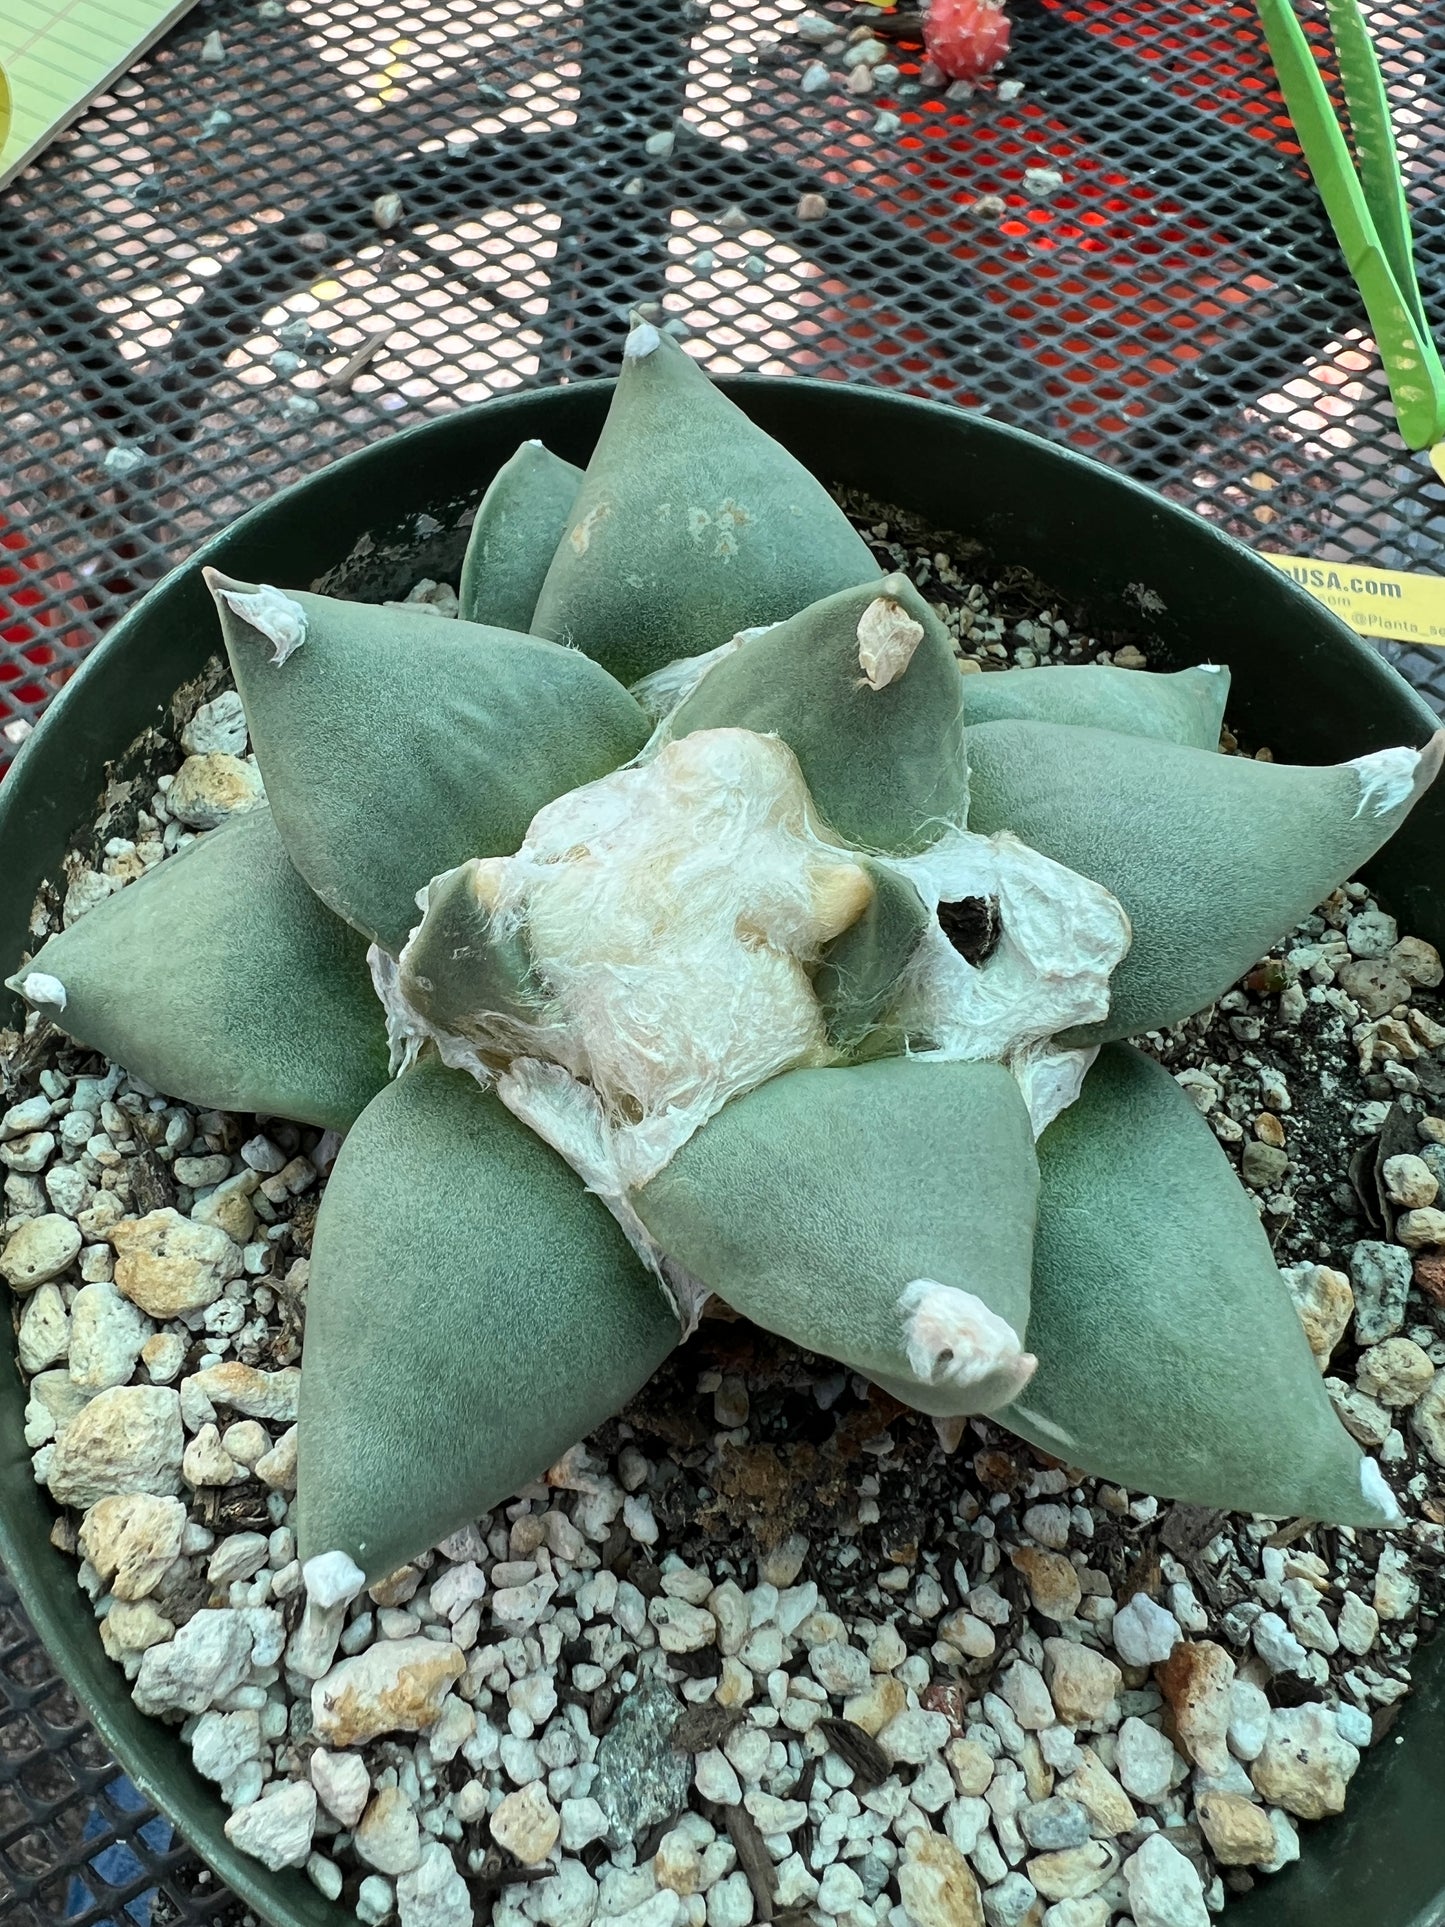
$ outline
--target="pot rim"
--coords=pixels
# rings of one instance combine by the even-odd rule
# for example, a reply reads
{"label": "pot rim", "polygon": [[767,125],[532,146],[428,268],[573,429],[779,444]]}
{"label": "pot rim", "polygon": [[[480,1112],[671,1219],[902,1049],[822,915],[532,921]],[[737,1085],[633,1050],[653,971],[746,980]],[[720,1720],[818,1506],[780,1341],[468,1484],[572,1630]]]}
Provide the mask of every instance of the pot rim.
{"label": "pot rim", "polygon": [[[885,402],[903,415],[932,420],[967,419],[1001,440],[1042,453],[1077,472],[1187,520],[1221,551],[1259,571],[1259,579],[1283,590],[1302,618],[1327,625],[1369,680],[1383,680],[1408,693],[1428,734],[1439,725],[1432,709],[1376,649],[1286,573],[1265,562],[1255,550],[1208,519],[1165,498],[1158,491],[1082,451],[972,410],[871,384],[838,382],[812,377],[747,375],[720,378],[716,385],[748,413],[747,400],[788,390],[836,399],[865,395]],[[452,431],[468,421],[510,410],[544,410],[560,398],[594,399],[613,391],[615,377],[596,377],[577,382],[501,395],[417,423],[348,453],[299,478],[212,535],[150,587],[84,657],[76,671],[51,699],[34,730],[22,743],[0,785],[0,835],[6,828],[5,792],[37,757],[37,747],[59,732],[78,691],[88,689],[105,650],[107,663],[150,614],[153,600],[186,575],[215,564],[218,553],[264,524],[323,479],[342,481],[364,473],[380,459],[421,445],[445,426]]]}

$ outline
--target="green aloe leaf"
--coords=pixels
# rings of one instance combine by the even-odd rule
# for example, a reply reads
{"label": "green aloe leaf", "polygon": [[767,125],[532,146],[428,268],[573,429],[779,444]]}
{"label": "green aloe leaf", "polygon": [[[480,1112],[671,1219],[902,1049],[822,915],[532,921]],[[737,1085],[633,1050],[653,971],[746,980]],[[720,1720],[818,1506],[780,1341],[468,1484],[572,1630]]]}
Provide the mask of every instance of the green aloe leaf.
{"label": "green aloe leaf", "polygon": [[680,657],[708,652],[745,628],[780,620],[838,589],[878,577],[871,552],[818,481],[718,391],[695,362],[666,335],[643,323],[630,335],[613,403],[538,601],[532,625],[537,633],[584,650],[628,685]]}
{"label": "green aloe leaf", "polygon": [[415,893],[432,877],[472,856],[514,853],[535,813],[558,795],[608,773],[636,753],[648,735],[648,720],[634,700],[593,661],[536,637],[305,593],[253,588],[207,571],[270,803],[291,860],[325,904],[394,954],[418,920]]}
{"label": "green aloe leaf", "polygon": [[1031,1342],[1040,1359],[1037,1375],[999,1421],[1070,1465],[1158,1496],[1276,1517],[1303,1516],[1349,1525],[1378,1524],[1391,1515],[1388,1490],[1337,1419],[1256,1212],[1205,1121],[1168,1073],[1129,1046],[1106,1047],[1086,1079],[1081,1097],[1040,1138],[1041,1199],[1035,1254]]}
{"label": "green aloe leaf", "polygon": [[970,828],[985,834],[1004,830],[1112,891],[1133,923],[1133,945],[1114,973],[1111,1012],[1104,1022],[1064,1036],[1065,1044],[1097,1043],[1173,1024],[1207,1006],[1388,840],[1438,772],[1445,741],[1440,732],[1423,751],[1395,749],[1352,763],[1320,768],[1279,765],[1094,729],[1009,720],[969,729],[971,776]]}
{"label": "green aloe leaf", "polygon": [[524,633],[529,630],[539,594],[580,486],[583,471],[549,452],[538,440],[524,443],[494,477],[477,509],[458,584],[462,619]]}
{"label": "green aloe leaf", "polygon": [[381,1092],[359,1119],[342,1150],[317,1217],[311,1262],[300,1412],[298,1498],[301,1557],[340,1548],[377,1577],[513,1494],[632,1397],[679,1340],[678,1321],[607,1211],[553,1151],[470,1077],[428,1059]]}
{"label": "green aloe leaf", "polygon": [[1001,1066],[890,1058],[859,1066],[786,1072],[723,1107],[632,1200],[640,1217],[665,1252],[755,1323],[866,1372],[913,1406],[940,1415],[990,1410],[1013,1395],[1027,1367],[1019,1352],[1029,1313],[1029,1280],[1038,1177],[1029,1119],[1015,1080]]}
{"label": "green aloe leaf", "polygon": [[1052,665],[967,675],[962,679],[965,715],[969,728],[1003,720],[1025,720],[1105,729],[1125,734],[1142,735],[1206,750],[1218,749],[1231,673],[1226,666],[1203,665],[1168,674],[1122,669],[1102,664]]}
{"label": "green aloe leaf", "polygon": [[364,941],[320,903],[292,867],[267,807],[263,803],[232,819],[102,902],[50,941],[10,983],[24,995],[27,978],[55,979],[65,989],[63,1008],[31,995],[73,1039],[122,1064],[160,1091],[204,1107],[275,1115],[345,1131],[387,1079],[384,1020],[367,972]]}
{"label": "green aloe leaf", "polygon": [[718,660],[673,715],[669,732],[675,739],[706,728],[739,727],[779,736],[793,749],[820,812],[838,834],[856,847],[896,854],[916,854],[950,825],[963,826],[968,800],[963,688],[952,642],[925,600],[904,576],[895,574],[835,593],[744,642]]}
{"label": "green aloe leaf", "polygon": [[824,1015],[830,1046],[846,1059],[901,1052],[903,1037],[885,1021],[904,977],[933,918],[909,880],[882,866],[868,861],[864,866],[873,885],[873,898],[861,917],[824,948],[812,984]]}

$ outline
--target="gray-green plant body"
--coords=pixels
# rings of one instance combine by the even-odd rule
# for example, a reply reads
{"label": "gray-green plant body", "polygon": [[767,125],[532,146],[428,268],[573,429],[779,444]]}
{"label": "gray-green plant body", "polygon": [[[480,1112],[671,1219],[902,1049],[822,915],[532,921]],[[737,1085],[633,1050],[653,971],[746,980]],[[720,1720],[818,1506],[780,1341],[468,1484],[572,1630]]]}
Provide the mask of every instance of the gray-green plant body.
{"label": "gray-green plant body", "polygon": [[[1227,672],[1044,668],[964,677],[933,609],[903,577],[885,575],[820,484],[728,402],[666,334],[636,326],[604,432],[585,473],[529,443],[490,483],[475,518],[455,623],[208,575],[267,797],[54,936],[12,982],[57,1025],[174,1096],[346,1132],[314,1229],[303,1373],[298,1498],[301,1555],[341,1549],[378,1576],[535,1478],[640,1387],[690,1328],[708,1292],[942,1420],[985,1412],[1072,1466],[1195,1503],[1379,1525],[1395,1513],[1388,1486],[1336,1419],[1256,1214],[1212,1133],[1170,1077],[1122,1040],[1202,1009],[1389,838],[1440,765],[1443,738],[1316,771],[1218,754]],[[962,899],[990,904],[998,941],[974,964],[948,943],[938,910]]]}

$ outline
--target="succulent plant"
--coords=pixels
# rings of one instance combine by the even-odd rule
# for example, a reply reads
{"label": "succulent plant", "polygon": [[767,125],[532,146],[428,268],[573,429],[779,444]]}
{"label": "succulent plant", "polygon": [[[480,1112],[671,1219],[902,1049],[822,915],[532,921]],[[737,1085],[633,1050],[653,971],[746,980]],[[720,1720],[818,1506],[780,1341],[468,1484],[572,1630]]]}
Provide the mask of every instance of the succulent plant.
{"label": "succulent plant", "polygon": [[982,1412],[1073,1466],[1185,1501],[1362,1524],[1393,1516],[1389,1487],[1338,1422],[1256,1213],[1204,1119],[1170,1075],[1124,1040],[1206,1007],[1389,837],[1440,765],[1442,738],[1319,770],[1220,754],[1227,672],[1205,665],[1163,675],[1091,665],[962,675],[947,628],[905,577],[885,574],[823,487],[719,393],[678,345],[646,321],[634,327],[607,422],[585,474],[529,443],[493,479],[474,518],[455,622],[207,573],[266,796],[48,941],[13,983],[46,1018],[168,1094],[346,1133],[314,1227],[303,1373],[298,1504],[302,1555],[342,1549],[376,1576],[506,1497],[627,1401],[690,1329],[708,1293],[944,1421]]}
{"label": "succulent plant", "polygon": [[1012,25],[1001,0],[931,0],[924,14],[922,26],[925,49],[936,66],[951,80],[973,82],[991,75],[1008,54]]}

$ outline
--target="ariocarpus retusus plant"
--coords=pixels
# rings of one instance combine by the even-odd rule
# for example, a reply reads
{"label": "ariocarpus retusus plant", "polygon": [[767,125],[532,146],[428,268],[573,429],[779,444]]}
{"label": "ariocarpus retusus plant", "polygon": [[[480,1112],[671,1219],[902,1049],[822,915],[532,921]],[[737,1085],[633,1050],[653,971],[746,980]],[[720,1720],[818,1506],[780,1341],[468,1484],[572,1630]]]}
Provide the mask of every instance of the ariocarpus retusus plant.
{"label": "ariocarpus retusus plant", "polygon": [[[1396,1516],[1388,1485],[1337,1420],[1255,1211],[1206,1123],[1168,1074],[1123,1040],[1206,1007],[1389,837],[1438,769],[1443,739],[1315,770],[1219,754],[1227,673],[1205,665],[1169,675],[1059,666],[966,677],[932,608],[902,576],[886,576],[822,486],[715,390],[678,346],[645,322],[633,328],[608,421],[585,474],[529,443],[493,479],[475,516],[456,623],[208,574],[267,797],[49,940],[15,984],[44,1015],[162,1090],[199,1104],[301,1120],[347,1133],[315,1224],[304,1352],[298,1495],[302,1557],[341,1549],[374,1577],[506,1497],[631,1397],[690,1328],[707,1293],[943,1420],[984,1412],[1066,1463],[1140,1489],[1208,1505],[1364,1525]],[[963,901],[992,935],[968,960],[945,936]]]}

